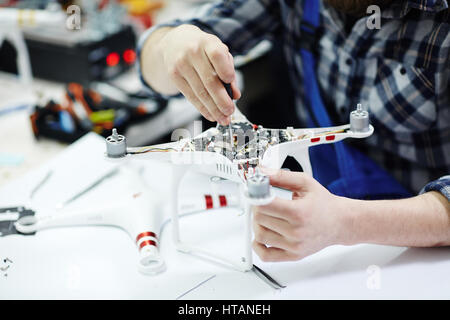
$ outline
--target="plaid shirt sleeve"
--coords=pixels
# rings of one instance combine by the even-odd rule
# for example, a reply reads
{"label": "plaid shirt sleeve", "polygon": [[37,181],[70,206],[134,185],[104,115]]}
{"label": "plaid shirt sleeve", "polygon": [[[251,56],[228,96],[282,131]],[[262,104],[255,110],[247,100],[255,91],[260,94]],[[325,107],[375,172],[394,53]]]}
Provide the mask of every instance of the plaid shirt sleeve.
{"label": "plaid shirt sleeve", "polygon": [[450,175],[446,175],[448,176],[444,176],[437,180],[433,181],[429,183],[421,190],[421,194],[426,192],[435,191],[439,192],[443,195],[450,201]]}
{"label": "plaid shirt sleeve", "polygon": [[[230,49],[232,55],[244,54],[264,39],[270,38],[277,30],[281,24],[280,10],[278,0],[224,0],[203,6],[191,16],[184,19],[178,19],[172,22],[158,25],[151,28],[142,35],[139,41],[137,50],[138,54],[138,64],[141,58],[141,51],[144,43],[153,32],[162,27],[175,27],[184,24],[190,24],[195,25],[204,31],[215,35],[221,39]],[[149,86],[143,79],[140,67],[138,66],[141,80],[152,96],[169,98],[158,93]]]}

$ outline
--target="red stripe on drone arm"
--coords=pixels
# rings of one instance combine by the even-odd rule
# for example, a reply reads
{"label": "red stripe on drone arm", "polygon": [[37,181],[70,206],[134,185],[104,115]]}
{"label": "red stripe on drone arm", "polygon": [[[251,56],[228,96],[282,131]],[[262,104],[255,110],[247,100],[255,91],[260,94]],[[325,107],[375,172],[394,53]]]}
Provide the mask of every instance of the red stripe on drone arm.
{"label": "red stripe on drone arm", "polygon": [[156,234],[154,232],[146,231],[148,232],[143,232],[139,234],[138,235],[136,238],[136,243],[141,239],[144,237],[152,237],[157,238]]}

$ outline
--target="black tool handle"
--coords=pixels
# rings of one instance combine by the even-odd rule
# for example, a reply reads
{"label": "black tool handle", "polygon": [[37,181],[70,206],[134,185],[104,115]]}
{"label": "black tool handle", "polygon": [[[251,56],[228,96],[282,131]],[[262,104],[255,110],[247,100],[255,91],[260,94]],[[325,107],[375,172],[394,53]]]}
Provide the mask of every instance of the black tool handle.
{"label": "black tool handle", "polygon": [[232,89],[231,84],[228,84],[222,81],[223,84],[228,94],[233,101],[233,93]]}

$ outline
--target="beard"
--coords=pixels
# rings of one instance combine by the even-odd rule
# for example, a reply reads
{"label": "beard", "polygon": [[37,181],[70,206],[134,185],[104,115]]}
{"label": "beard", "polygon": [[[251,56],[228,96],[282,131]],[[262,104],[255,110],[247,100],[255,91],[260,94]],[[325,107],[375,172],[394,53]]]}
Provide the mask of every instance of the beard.
{"label": "beard", "polygon": [[368,7],[371,5],[378,5],[382,9],[387,6],[393,2],[393,0],[323,0],[337,10],[345,14],[357,17],[361,17],[367,14],[366,12]]}

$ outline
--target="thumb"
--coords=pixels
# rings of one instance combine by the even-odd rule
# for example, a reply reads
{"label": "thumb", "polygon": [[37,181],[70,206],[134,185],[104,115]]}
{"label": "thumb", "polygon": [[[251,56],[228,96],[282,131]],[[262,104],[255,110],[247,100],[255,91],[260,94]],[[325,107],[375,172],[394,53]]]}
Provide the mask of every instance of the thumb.
{"label": "thumb", "polygon": [[287,189],[293,191],[298,191],[307,190],[310,185],[311,181],[311,177],[307,174],[302,172],[293,172],[285,170],[279,169],[273,169],[265,167],[260,166],[260,170],[269,177],[271,185],[277,187]]}

